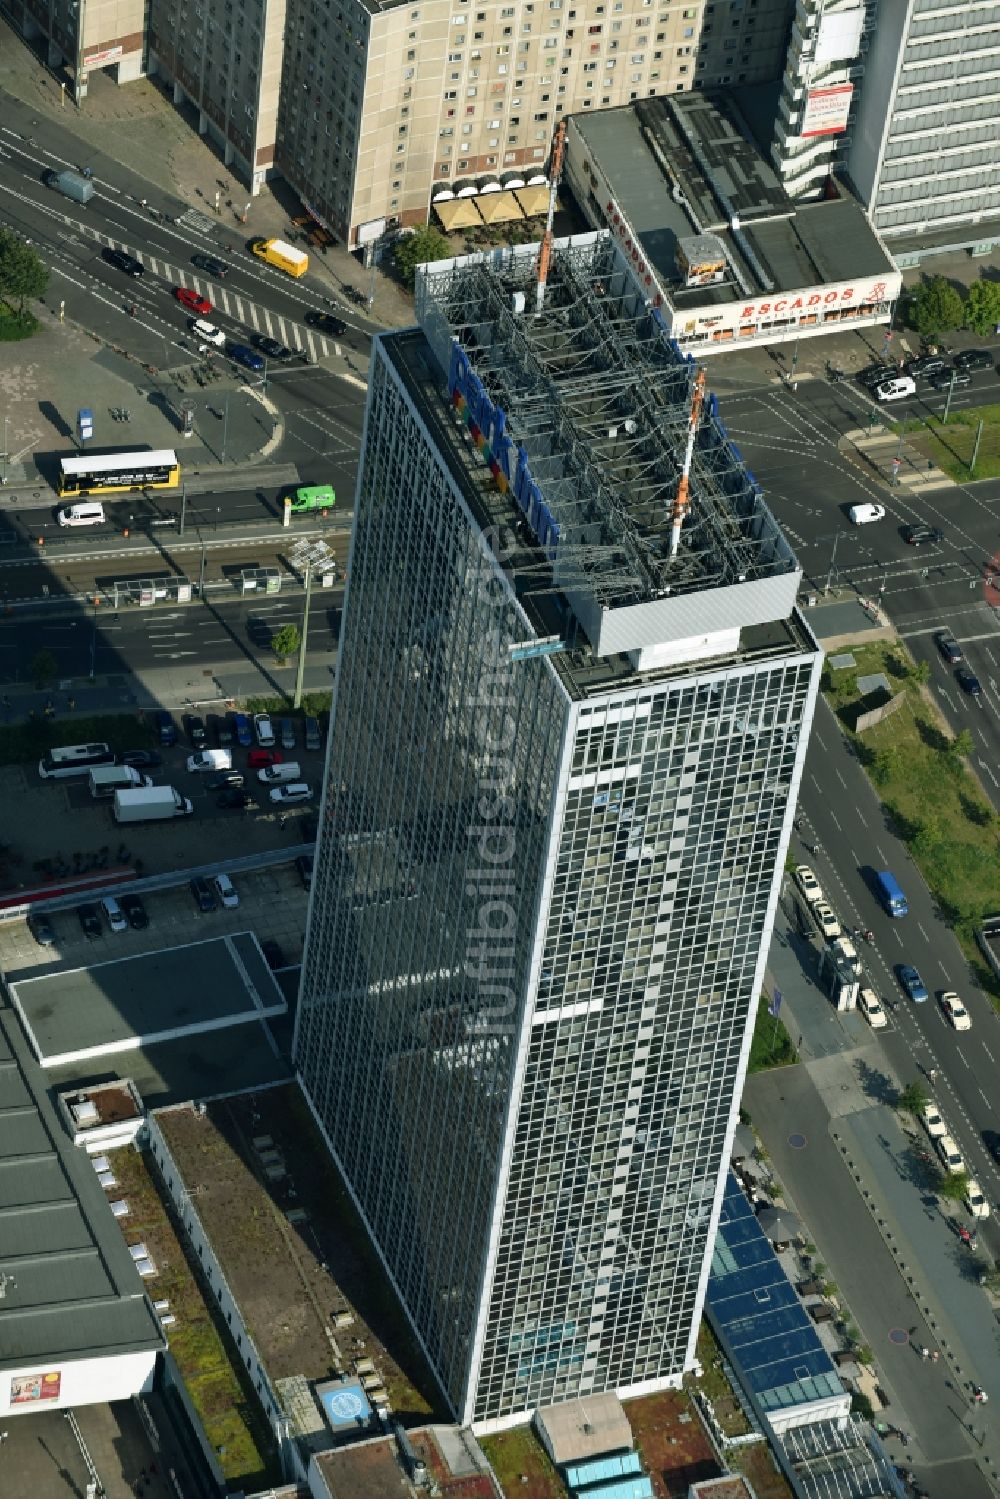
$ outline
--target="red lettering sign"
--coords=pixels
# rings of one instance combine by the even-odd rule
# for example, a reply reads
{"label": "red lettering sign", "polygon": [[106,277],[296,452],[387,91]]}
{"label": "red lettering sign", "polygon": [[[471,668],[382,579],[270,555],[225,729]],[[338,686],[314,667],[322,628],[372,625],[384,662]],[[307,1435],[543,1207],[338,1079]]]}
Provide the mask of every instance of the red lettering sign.
{"label": "red lettering sign", "polygon": [[783,298],[778,300],[774,303],[773,310],[776,314],[781,311],[787,306],[787,298]]}

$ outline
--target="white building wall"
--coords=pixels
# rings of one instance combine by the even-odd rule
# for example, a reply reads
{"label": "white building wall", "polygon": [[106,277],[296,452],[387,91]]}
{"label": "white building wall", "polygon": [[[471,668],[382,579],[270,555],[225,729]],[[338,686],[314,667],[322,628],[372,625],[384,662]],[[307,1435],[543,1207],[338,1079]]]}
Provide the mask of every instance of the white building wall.
{"label": "white building wall", "polygon": [[[89,1404],[101,1404],[128,1399],[152,1389],[157,1357],[156,1349],[104,1357],[75,1360],[56,1359],[42,1364],[31,1364],[0,1370],[0,1416],[28,1414]],[[52,1376],[58,1376],[58,1394],[53,1397],[34,1395],[24,1382],[38,1379],[40,1393],[57,1386]]]}

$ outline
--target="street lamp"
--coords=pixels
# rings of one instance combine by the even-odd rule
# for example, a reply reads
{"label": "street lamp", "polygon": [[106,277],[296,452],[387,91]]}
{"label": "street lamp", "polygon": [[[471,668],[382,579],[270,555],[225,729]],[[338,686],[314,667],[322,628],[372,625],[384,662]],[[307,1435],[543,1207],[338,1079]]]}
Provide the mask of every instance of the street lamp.
{"label": "street lamp", "polygon": [[335,570],[336,562],[331,548],[324,542],[303,540],[290,549],[289,560],[296,569],[304,572],[305,594],[302,627],[300,633],[300,642],[293,702],[293,708],[298,709],[302,701],[313,571],[318,567],[325,570]]}

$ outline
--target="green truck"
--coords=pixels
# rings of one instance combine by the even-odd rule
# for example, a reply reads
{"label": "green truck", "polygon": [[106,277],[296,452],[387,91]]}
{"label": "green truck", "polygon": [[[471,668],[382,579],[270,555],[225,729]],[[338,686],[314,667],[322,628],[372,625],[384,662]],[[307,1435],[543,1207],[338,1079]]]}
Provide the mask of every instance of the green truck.
{"label": "green truck", "polygon": [[326,512],[336,507],[336,497],[334,489],[330,486],[311,486],[298,488],[291,498],[290,507],[293,514],[300,514],[315,511]]}

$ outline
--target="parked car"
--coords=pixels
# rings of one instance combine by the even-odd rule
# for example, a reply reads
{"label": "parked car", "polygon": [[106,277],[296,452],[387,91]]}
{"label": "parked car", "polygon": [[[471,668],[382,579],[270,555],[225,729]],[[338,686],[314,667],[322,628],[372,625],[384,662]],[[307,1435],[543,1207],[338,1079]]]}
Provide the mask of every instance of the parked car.
{"label": "parked car", "polygon": [[907,544],[917,546],[925,544],[935,543],[941,540],[943,533],[939,528],[923,523],[904,525],[901,535]]}
{"label": "parked car", "polygon": [[937,1105],[933,1102],[927,1102],[921,1112],[923,1122],[928,1134],[933,1138],[938,1138],[947,1134],[947,1127],[941,1115]]}
{"label": "parked car", "polygon": [[88,903],[77,908],[77,914],[82,930],[88,939],[99,938],[102,934],[102,926],[99,911],[96,905]]}
{"label": "parked car", "polygon": [[960,667],[955,674],[960,688],[978,702],[982,696],[981,684],[977,676],[966,667]]}
{"label": "parked car", "polygon": [[181,287],[175,287],[173,294],[178,302],[199,317],[207,317],[213,310],[212,303],[205,297],[192,289]]}
{"label": "parked car", "polygon": [[344,334],[347,330],[347,326],[343,320],[329,313],[318,311],[308,311],[305,315],[305,322],[319,331],[337,336]]}
{"label": "parked car", "polygon": [[877,364],[869,366],[860,372],[858,377],[859,381],[865,388],[872,389],[877,385],[882,384],[898,375],[899,371],[896,366],[884,364]]}
{"label": "parked car", "polygon": [[311,799],[313,793],[311,787],[304,783],[297,783],[293,782],[273,788],[269,793],[269,798],[272,803],[283,805],[298,803]]}
{"label": "parked car", "polygon": [[304,889],[308,891],[311,887],[313,874],[313,857],[308,855],[300,855],[295,860],[295,866]]}
{"label": "parked car", "polygon": [[177,731],[176,726],[169,712],[165,710],[156,710],[153,715],[153,723],[156,728],[160,744],[164,747],[171,747],[177,744]]}
{"label": "parked car", "polygon": [[990,1205],[977,1181],[970,1177],[967,1182],[964,1203],[970,1215],[975,1218],[984,1219],[990,1216]]}
{"label": "parked car", "polygon": [[858,1006],[870,1026],[875,1030],[887,1027],[887,1018],[884,1008],[874,991],[868,987],[862,987],[859,991]]}
{"label": "parked car", "polygon": [[209,715],[208,723],[211,735],[217,747],[228,747],[232,745],[235,737],[232,726],[226,715]]}
{"label": "parked car", "polygon": [[194,750],[201,750],[207,747],[207,736],[204,721],[200,716],[188,714],[185,718],[185,725],[190,744]]}
{"label": "parked car", "polygon": [[204,913],[213,912],[217,907],[217,900],[213,890],[205,878],[199,876],[191,879],[190,884],[191,891],[199,910]]}
{"label": "parked car", "polygon": [[983,1142],[985,1147],[996,1161],[1000,1163],[1000,1132],[989,1130],[983,1130],[982,1135]]}
{"label": "parked car", "polygon": [[254,728],[257,742],[261,747],[268,748],[273,747],[276,741],[271,719],[269,715],[261,713],[254,716]]}
{"label": "parked car", "polygon": [[971,1019],[966,1008],[956,992],[948,990],[941,993],[939,997],[939,1002],[946,1017],[956,1031],[967,1031],[971,1029]]}
{"label": "parked car", "polygon": [[187,757],[186,766],[187,770],[192,773],[215,772],[221,772],[232,768],[232,758],[231,751],[224,749],[202,749]]}
{"label": "parked car", "polygon": [[945,359],[938,355],[921,355],[909,360],[905,367],[905,373],[911,377],[922,377],[926,378],[946,369]]}
{"label": "parked car", "polygon": [[247,757],[247,764],[249,768],[260,768],[283,762],[283,755],[281,751],[276,749],[251,749]]}
{"label": "parked car", "polygon": [[55,931],[49,916],[43,912],[30,912],[26,919],[26,926],[37,944],[44,947],[53,945],[56,939]]}
{"label": "parked car", "polygon": [[233,715],[233,726],[238,744],[242,747],[249,747],[252,743],[252,732],[249,717],[245,714],[236,711]]}
{"label": "parked car", "polygon": [[101,252],[101,258],[107,263],[135,278],[141,278],[144,273],[144,266],[138,259],[125,252],[112,247],[104,247]]}
{"label": "parked car", "polygon": [[135,930],[141,930],[147,928],[149,924],[149,919],[143,902],[140,896],[123,894],[120,899],[121,908],[126,917],[131,928]]}
{"label": "parked car", "polygon": [[228,273],[228,266],[216,257],[198,251],[191,256],[192,264],[203,270],[208,274],[220,279],[224,278]]}
{"label": "parked car", "polygon": [[104,897],[99,904],[110,931],[114,933],[120,933],[128,929],[128,920],[121,908],[119,901],[113,897]]}
{"label": "parked car", "polygon": [[807,901],[813,904],[824,901],[822,889],[813,872],[808,866],[800,865],[795,868],[795,879]]}
{"label": "parked car", "polygon": [[239,896],[228,874],[220,873],[213,877],[212,885],[223,907],[229,909],[238,907],[240,903]]}
{"label": "parked car", "polygon": [[989,369],[993,367],[993,355],[987,350],[964,350],[955,355],[953,361],[956,368],[964,370],[981,369]]}
{"label": "parked car", "polygon": [[228,810],[247,810],[257,805],[252,795],[241,787],[229,787],[217,797],[216,806],[221,809]]}
{"label": "parked car", "polygon": [[824,901],[816,901],[811,903],[812,913],[823,935],[831,939],[842,936],[842,927],[831,907]]}
{"label": "parked car", "polygon": [[261,944],[261,949],[266,962],[273,971],[286,966],[284,953],[278,942],[272,939],[265,939]]}
{"label": "parked car", "polygon": [[154,751],[142,749],[143,750],[128,750],[120,753],[117,757],[120,764],[138,768],[154,768],[162,765],[162,757]]}
{"label": "parked car", "polygon": [[971,376],[966,369],[957,368],[952,370],[945,369],[929,377],[929,383],[932,388],[941,391],[955,388],[968,387],[971,383]]}
{"label": "parked car", "polygon": [[963,661],[964,657],[962,650],[951,631],[947,629],[941,629],[935,633],[934,639],[939,651],[947,663],[954,665]]}
{"label": "parked car", "polygon": [[946,1134],[935,1138],[935,1146],[947,1173],[955,1175],[964,1174],[966,1170],[965,1164],[956,1144],[950,1135]]}
{"label": "parked car", "polygon": [[295,722],[292,718],[282,717],[278,723],[280,743],[283,749],[292,750],[296,749],[296,739]]}
{"label": "parked car", "polygon": [[206,781],[206,790],[215,791],[231,788],[242,788],[245,784],[245,775],[240,771],[231,768],[212,776]]}
{"label": "parked car", "polygon": [[928,992],[916,968],[907,964],[901,964],[896,967],[897,976],[902,987],[910,999],[917,1004],[926,1001],[928,997]]}
{"label": "parked car", "polygon": [[318,718],[310,716],[305,718],[305,749],[312,751],[319,751],[322,746],[322,735]]}

